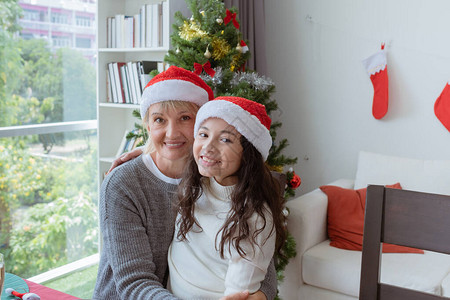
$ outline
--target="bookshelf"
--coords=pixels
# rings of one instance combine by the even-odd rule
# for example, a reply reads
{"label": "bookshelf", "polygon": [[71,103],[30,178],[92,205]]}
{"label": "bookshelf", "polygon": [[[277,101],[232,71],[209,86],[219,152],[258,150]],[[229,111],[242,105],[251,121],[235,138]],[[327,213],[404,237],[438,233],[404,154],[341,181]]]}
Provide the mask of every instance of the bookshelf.
{"label": "bookshelf", "polygon": [[163,28],[168,28],[163,34],[162,40],[165,40],[165,44],[152,47],[141,47],[137,48],[129,47],[121,48],[123,47],[108,48],[108,19],[117,15],[133,16],[139,13],[143,5],[157,3],[161,3],[161,0],[97,0],[97,38],[98,42],[97,55],[97,108],[98,130],[98,156],[99,184],[101,184],[104,174],[110,167],[122,142],[124,133],[134,128],[134,124],[141,121],[132,116],[132,111],[139,108],[139,104],[121,103],[115,103],[111,102],[107,92],[108,64],[113,62],[148,61],[162,62],[166,53],[170,47],[170,34],[172,31],[172,25],[174,21],[174,13],[179,10],[185,15],[191,14],[184,0],[165,0],[167,6],[168,16],[163,18]]}

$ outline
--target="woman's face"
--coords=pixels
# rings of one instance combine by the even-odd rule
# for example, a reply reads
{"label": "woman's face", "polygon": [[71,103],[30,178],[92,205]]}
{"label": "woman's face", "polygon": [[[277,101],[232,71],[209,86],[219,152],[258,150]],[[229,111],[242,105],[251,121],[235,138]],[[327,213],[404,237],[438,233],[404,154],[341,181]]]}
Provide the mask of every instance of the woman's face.
{"label": "woman's face", "polygon": [[186,159],[191,152],[194,138],[193,137],[193,133],[195,121],[195,113],[187,108],[185,107],[166,107],[164,110],[159,102],[150,106],[148,113],[148,124],[149,136],[151,140],[158,159],[162,159],[169,163],[177,161],[181,159]]}
{"label": "woman's face", "polygon": [[209,177],[214,177],[218,183],[225,186],[232,185],[237,183],[237,178],[236,173],[240,168],[243,149],[240,141],[241,135],[235,128],[223,120],[218,118],[209,118],[201,125],[194,142],[193,151],[194,157],[198,166],[199,173],[204,176]]}

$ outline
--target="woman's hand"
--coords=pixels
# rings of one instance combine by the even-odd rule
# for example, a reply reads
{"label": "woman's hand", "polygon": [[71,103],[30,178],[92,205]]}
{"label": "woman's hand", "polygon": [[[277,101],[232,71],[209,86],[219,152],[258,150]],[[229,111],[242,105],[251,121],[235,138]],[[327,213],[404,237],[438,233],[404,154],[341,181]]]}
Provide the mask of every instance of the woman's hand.
{"label": "woman's hand", "polygon": [[249,295],[249,291],[245,291],[233,294],[228,295],[221,298],[219,299],[222,300],[244,300],[248,299]]}
{"label": "woman's hand", "polygon": [[112,165],[106,174],[110,173],[114,168],[124,163],[137,157],[143,153],[143,150],[140,148],[135,148],[135,149],[129,152],[123,154],[116,159],[114,161]]}
{"label": "woman's hand", "polygon": [[248,300],[267,300],[266,296],[263,292],[259,291],[258,291],[253,294],[249,295]]}
{"label": "woman's hand", "polygon": [[250,295],[248,291],[245,291],[237,293],[222,297],[220,300],[267,300],[267,299],[264,293],[260,291],[255,292],[255,293]]}

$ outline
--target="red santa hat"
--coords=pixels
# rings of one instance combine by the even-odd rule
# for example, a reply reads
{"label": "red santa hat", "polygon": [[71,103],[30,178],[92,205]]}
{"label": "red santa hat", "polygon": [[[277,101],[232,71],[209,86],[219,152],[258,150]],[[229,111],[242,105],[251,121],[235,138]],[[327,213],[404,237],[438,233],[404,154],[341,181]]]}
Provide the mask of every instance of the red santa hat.
{"label": "red santa hat", "polygon": [[247,45],[244,41],[245,40],[241,40],[240,43],[241,49],[242,47],[242,53],[245,53],[249,51],[249,47]]}
{"label": "red santa hat", "polygon": [[218,118],[222,119],[232,126],[251,143],[252,143],[261,154],[264,160],[268,158],[269,151],[272,145],[272,139],[270,132],[271,119],[266,112],[265,106],[259,103],[240,97],[222,96],[216,98],[202,106],[197,113],[194,131],[194,136],[196,136],[202,123],[209,118]]}
{"label": "red santa hat", "polygon": [[162,72],[151,79],[145,88],[141,98],[140,109],[140,113],[143,120],[149,107],[153,104],[165,101],[174,100],[191,102],[201,106],[205,103],[214,98],[213,90],[197,75],[192,72],[176,66],[171,66],[166,71]]}

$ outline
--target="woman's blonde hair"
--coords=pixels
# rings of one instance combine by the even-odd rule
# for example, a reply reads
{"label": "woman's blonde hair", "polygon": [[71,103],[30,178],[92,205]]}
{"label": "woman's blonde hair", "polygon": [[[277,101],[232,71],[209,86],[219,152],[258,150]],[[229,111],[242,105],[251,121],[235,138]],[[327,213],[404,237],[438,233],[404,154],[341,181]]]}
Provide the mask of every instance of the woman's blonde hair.
{"label": "woman's blonde hair", "polygon": [[[150,108],[154,105],[160,105],[161,111],[165,112],[171,109],[186,109],[187,111],[196,115],[199,109],[198,105],[192,102],[176,100],[167,100],[169,101],[164,101],[153,104],[147,110],[144,119],[142,119],[143,127],[149,131],[149,115]],[[148,154],[154,151],[154,146],[151,140],[150,136],[150,132],[149,133],[149,137],[146,142],[144,146],[143,153]]]}

